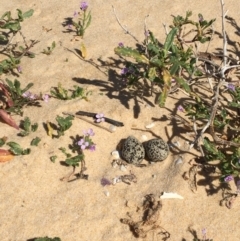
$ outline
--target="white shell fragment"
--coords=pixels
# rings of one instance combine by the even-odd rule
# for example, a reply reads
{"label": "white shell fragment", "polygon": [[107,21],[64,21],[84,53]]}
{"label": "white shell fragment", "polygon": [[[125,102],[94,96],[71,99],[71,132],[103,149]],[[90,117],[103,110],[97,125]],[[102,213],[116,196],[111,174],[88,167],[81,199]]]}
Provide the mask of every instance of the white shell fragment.
{"label": "white shell fragment", "polygon": [[184,199],[182,196],[176,193],[168,192],[170,193],[164,192],[163,193],[160,197],[160,199],[173,199],[171,198],[178,199]]}
{"label": "white shell fragment", "polygon": [[112,184],[115,185],[117,183],[121,182],[121,179],[118,177],[114,177],[116,178],[113,178]]}
{"label": "white shell fragment", "polygon": [[174,161],[176,166],[177,165],[184,163],[183,162],[183,158],[184,157],[180,156]]}
{"label": "white shell fragment", "polygon": [[114,132],[116,131],[116,126],[114,125],[110,125],[109,127],[109,131],[113,133]]}
{"label": "white shell fragment", "polygon": [[148,140],[148,137],[146,135],[142,135],[141,137],[142,141],[144,141]]}
{"label": "white shell fragment", "polygon": [[103,194],[104,192],[105,196],[109,197],[107,196],[110,196],[110,192],[108,190],[104,190]]}
{"label": "white shell fragment", "polygon": [[120,170],[124,172],[128,170],[127,169],[125,165],[120,165]]}
{"label": "white shell fragment", "polygon": [[180,142],[178,141],[176,141],[172,143],[174,146],[179,147],[181,146]]}
{"label": "white shell fragment", "polygon": [[155,123],[153,122],[145,126],[146,129],[150,129],[154,127],[155,125]]}
{"label": "white shell fragment", "polygon": [[120,157],[119,153],[116,149],[115,151],[111,151],[113,152],[111,153],[114,159],[119,159]]}

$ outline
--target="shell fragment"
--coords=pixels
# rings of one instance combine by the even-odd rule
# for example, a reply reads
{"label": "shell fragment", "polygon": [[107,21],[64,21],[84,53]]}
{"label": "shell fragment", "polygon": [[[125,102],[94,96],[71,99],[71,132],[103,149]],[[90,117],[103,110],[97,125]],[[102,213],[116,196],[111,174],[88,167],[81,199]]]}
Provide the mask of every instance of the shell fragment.
{"label": "shell fragment", "polygon": [[155,125],[155,123],[153,122],[145,126],[146,129],[150,129],[154,127]]}
{"label": "shell fragment", "polygon": [[164,192],[163,193],[160,197],[160,199],[174,199],[172,198],[177,199],[184,199],[182,196],[176,193],[168,192],[170,193]]}
{"label": "shell fragment", "polygon": [[115,151],[111,151],[113,152],[111,153],[113,157],[115,160],[120,158],[119,152],[116,150]]}

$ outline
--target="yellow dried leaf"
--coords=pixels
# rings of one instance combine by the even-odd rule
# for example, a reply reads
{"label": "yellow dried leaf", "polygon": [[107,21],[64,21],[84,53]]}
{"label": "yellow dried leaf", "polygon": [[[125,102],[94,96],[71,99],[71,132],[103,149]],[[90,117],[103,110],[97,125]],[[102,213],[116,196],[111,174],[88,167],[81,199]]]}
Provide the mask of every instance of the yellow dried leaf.
{"label": "yellow dried leaf", "polygon": [[51,126],[50,122],[47,121],[47,131],[48,137],[49,135],[52,139],[53,132],[53,128]]}
{"label": "yellow dried leaf", "polygon": [[84,43],[81,43],[80,48],[81,56],[85,59],[87,55],[86,47],[85,47]]}

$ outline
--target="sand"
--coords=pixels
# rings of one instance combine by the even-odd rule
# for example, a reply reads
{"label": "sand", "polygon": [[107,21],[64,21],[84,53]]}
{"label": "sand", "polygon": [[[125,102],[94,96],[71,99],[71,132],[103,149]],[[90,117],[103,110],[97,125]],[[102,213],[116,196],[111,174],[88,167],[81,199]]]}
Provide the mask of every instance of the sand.
{"label": "sand", "polygon": [[[34,59],[22,58],[22,73],[17,77],[2,74],[1,79],[9,78],[13,81],[16,77],[24,86],[31,82],[35,83],[30,92],[37,93],[50,93],[51,87],[56,87],[60,81],[67,90],[76,85],[87,89],[89,101],[77,99],[64,101],[51,98],[48,103],[42,102],[42,107],[28,107],[24,109],[24,116],[30,117],[31,121],[40,124],[37,132],[25,137],[17,136],[18,131],[2,123],[0,125],[0,137],[7,136],[9,141],[14,141],[25,147],[29,147],[30,141],[37,136],[42,139],[38,147],[31,147],[32,151],[30,155],[15,157],[12,161],[0,164],[0,241],[23,241],[45,236],[60,237],[62,241],[97,241],[102,240],[107,241],[136,240],[128,225],[120,223],[120,219],[128,217],[127,212],[141,219],[141,212],[136,213],[136,208],[141,206],[146,194],[154,194],[158,200],[162,192],[176,192],[185,199],[163,199],[158,224],[169,232],[171,241],[191,240],[195,237],[202,238],[202,228],[207,228],[207,237],[219,241],[238,241],[240,236],[238,229],[240,203],[237,199],[232,210],[219,205],[222,195],[222,185],[219,181],[217,175],[208,175],[202,171],[198,176],[198,189],[196,193],[191,191],[187,181],[181,176],[192,166],[188,163],[201,153],[194,151],[183,153],[183,162],[176,166],[177,153],[172,151],[165,161],[139,168],[128,164],[126,172],[111,166],[112,160],[111,152],[115,150],[120,140],[132,135],[142,141],[143,134],[149,139],[159,136],[169,143],[178,141],[184,150],[186,143],[185,139],[192,140],[185,130],[176,128],[165,116],[175,112],[184,95],[179,92],[168,98],[166,108],[160,108],[154,104],[154,96],[143,99],[139,97],[134,98],[129,91],[120,89],[122,81],[117,77],[123,65],[118,56],[114,54],[114,49],[120,41],[126,45],[134,47],[137,42],[129,35],[125,34],[117,22],[112,10],[113,5],[120,20],[136,38],[142,41],[144,37],[144,18],[149,14],[147,25],[153,31],[161,43],[165,37],[163,23],[170,25],[172,20],[171,14],[184,16],[187,10],[192,10],[195,17],[201,12],[206,19],[216,18],[215,30],[221,33],[221,10],[219,0],[206,1],[176,0],[123,1],[105,0],[88,1],[92,12],[92,23],[87,30],[83,40],[73,41],[74,33],[67,33],[63,24],[65,18],[73,16],[74,11],[79,9],[79,1],[51,1],[43,0],[37,1],[23,0],[13,1],[1,0],[1,14],[8,10],[14,12],[18,8],[24,11],[34,8],[34,15],[22,23],[22,30],[27,40],[33,39],[41,41],[31,50],[37,54]],[[86,172],[89,176],[89,180],[78,180],[71,182],[60,181],[61,178],[71,172],[72,168],[61,165],[64,156],[59,150],[60,146],[67,148],[75,136],[92,127],[96,135],[92,138],[96,144],[96,152],[86,151]],[[112,133],[75,118],[72,126],[60,139],[50,139],[43,126],[46,121],[55,122],[55,117],[65,111],[74,113],[80,110],[105,114],[107,117],[123,122],[125,127],[118,127],[116,132]],[[137,176],[137,182],[130,185],[123,183],[102,187],[101,178],[111,179],[120,175],[129,174],[130,170]],[[227,23],[226,27],[230,40],[229,49],[234,50],[234,45],[239,39],[239,26],[234,27]],[[229,11],[228,15],[240,23],[238,1],[226,0],[226,7]],[[157,229],[148,233],[145,239],[140,238],[137,240],[163,240]],[[77,55],[75,49],[79,49],[83,41],[88,52],[85,61]],[[210,49],[222,48],[222,40],[216,35]],[[56,47],[50,56],[40,53],[54,42],[56,42]],[[145,125],[152,123],[152,118],[157,119],[151,133],[145,130]],[[54,164],[49,158],[57,154],[58,158]],[[18,124],[24,117],[13,116]],[[231,189],[235,190],[234,182]]]}

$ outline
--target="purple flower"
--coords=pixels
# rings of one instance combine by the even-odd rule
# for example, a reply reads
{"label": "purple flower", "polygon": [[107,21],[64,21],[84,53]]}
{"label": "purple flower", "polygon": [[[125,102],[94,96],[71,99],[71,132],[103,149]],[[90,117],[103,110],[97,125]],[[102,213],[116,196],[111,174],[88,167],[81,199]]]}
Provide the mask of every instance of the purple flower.
{"label": "purple flower", "polygon": [[145,36],[148,37],[150,36],[149,30],[146,30],[144,33]]}
{"label": "purple flower", "polygon": [[19,73],[22,73],[22,69],[20,65],[19,67],[18,65],[17,70]]}
{"label": "purple flower", "polygon": [[101,184],[102,186],[111,185],[112,183],[112,182],[105,178],[102,178],[101,180]]}
{"label": "purple flower", "polygon": [[104,114],[102,113],[100,113],[96,115],[96,122],[101,123],[99,122],[104,122],[105,121]]}
{"label": "purple flower", "polygon": [[89,142],[87,142],[82,138],[83,139],[79,139],[81,140],[77,142],[77,145],[80,146],[83,151],[85,149],[89,146]]}
{"label": "purple flower", "polygon": [[86,11],[86,10],[88,7],[88,3],[85,1],[83,1],[82,3],[81,1],[80,8],[82,11]]}
{"label": "purple flower", "polygon": [[121,41],[118,45],[120,47],[124,47],[124,45]]}
{"label": "purple flower", "polygon": [[124,75],[128,73],[128,67],[127,69],[126,67],[122,69],[120,73],[122,75]]}
{"label": "purple flower", "polygon": [[177,108],[178,111],[184,112],[184,109],[182,105],[179,105]]}
{"label": "purple flower", "polygon": [[35,94],[30,94],[29,99],[34,100],[38,98],[39,97]]}
{"label": "purple flower", "polygon": [[229,182],[233,180],[234,179],[232,175],[228,175],[230,176],[226,176],[224,179],[225,182]]}
{"label": "purple flower", "polygon": [[88,131],[83,131],[84,135],[87,136],[93,136],[96,134],[92,131],[94,130],[90,128],[91,129],[86,130]]}
{"label": "purple flower", "polygon": [[207,239],[206,238],[207,232],[206,228],[203,228],[202,231],[203,240]]}
{"label": "purple flower", "polygon": [[73,16],[76,17],[77,17],[78,13],[79,12],[75,11],[74,12]]}
{"label": "purple flower", "polygon": [[31,95],[32,94],[28,91],[25,92],[21,95],[25,98],[29,98]]}
{"label": "purple flower", "polygon": [[49,100],[49,95],[48,94],[44,94],[42,97],[43,100],[47,103]]}
{"label": "purple flower", "polygon": [[96,145],[93,144],[89,146],[89,150],[91,151],[95,151],[96,149]]}
{"label": "purple flower", "polygon": [[235,91],[235,85],[231,84],[232,83],[228,83],[227,88],[232,91]]}
{"label": "purple flower", "polygon": [[72,29],[72,25],[70,24],[68,24],[68,29]]}

